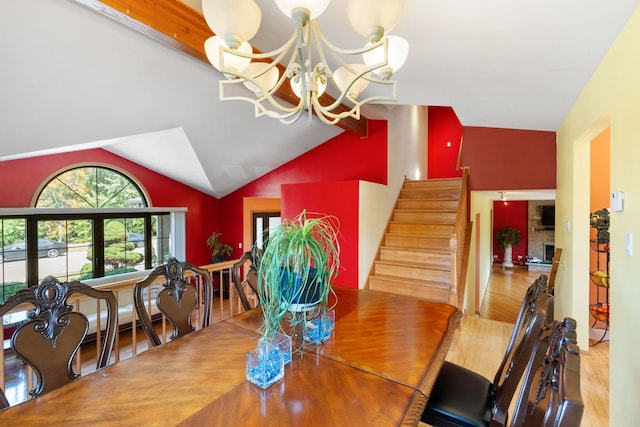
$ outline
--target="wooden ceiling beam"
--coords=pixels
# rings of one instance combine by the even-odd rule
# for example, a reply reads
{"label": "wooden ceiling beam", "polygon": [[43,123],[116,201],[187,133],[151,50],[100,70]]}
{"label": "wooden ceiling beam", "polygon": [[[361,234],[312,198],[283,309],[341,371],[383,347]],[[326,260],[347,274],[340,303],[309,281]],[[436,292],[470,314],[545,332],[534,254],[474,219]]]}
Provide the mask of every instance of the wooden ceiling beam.
{"label": "wooden ceiling beam", "polygon": [[[185,53],[210,65],[204,50],[204,42],[214,34],[208,26],[202,14],[180,0],[74,0],[134,30]],[[363,138],[367,135],[368,121],[366,117],[361,116],[360,120],[349,118],[342,119],[335,125]],[[277,93],[278,97],[294,105],[298,103],[298,98],[293,93],[289,85],[282,85]],[[323,105],[328,105],[336,100],[329,95],[325,94],[320,98]],[[348,107],[344,106],[337,111],[347,111]],[[253,52],[259,52],[255,47]]]}

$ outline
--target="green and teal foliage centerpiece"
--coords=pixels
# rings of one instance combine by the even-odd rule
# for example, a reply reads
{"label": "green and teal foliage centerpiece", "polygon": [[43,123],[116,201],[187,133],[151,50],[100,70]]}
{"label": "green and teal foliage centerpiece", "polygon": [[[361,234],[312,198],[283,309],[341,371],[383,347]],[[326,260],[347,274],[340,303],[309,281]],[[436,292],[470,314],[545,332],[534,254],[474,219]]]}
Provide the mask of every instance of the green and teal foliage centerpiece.
{"label": "green and teal foliage centerpiece", "polygon": [[[279,364],[271,352],[281,356],[286,363],[291,359],[286,360],[286,350],[287,343],[283,336],[289,338],[297,334],[300,338],[300,348],[293,350],[301,354],[303,327],[309,321],[310,326],[320,318],[324,322],[318,330],[322,335],[317,342],[322,342],[327,339],[328,321],[333,325],[333,312],[328,306],[329,296],[332,292],[332,282],[338,274],[340,263],[340,247],[338,239],[339,222],[336,217],[322,214],[309,213],[305,210],[292,219],[286,219],[271,233],[266,247],[257,266],[258,274],[258,294],[264,319],[259,331],[262,335],[257,351],[247,354],[247,379],[263,387],[272,384],[271,379],[280,378]],[[250,371],[249,363],[262,356],[264,364],[253,363]],[[289,326],[288,330],[283,329],[283,321],[285,317]],[[255,372],[261,378],[251,378]],[[292,341],[288,341],[289,349]]]}

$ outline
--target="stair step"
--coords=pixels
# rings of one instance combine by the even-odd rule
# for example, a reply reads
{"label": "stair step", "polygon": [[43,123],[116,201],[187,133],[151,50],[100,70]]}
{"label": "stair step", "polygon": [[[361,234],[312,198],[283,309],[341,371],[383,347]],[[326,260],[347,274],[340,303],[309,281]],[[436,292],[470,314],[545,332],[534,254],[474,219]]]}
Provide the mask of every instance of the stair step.
{"label": "stair step", "polygon": [[384,245],[388,246],[408,248],[414,248],[428,250],[449,251],[450,245],[450,236],[429,236],[412,234],[392,233],[385,233]]}
{"label": "stair step", "polygon": [[379,291],[425,299],[448,303],[449,299],[449,285],[444,285],[439,282],[433,282],[426,280],[420,280],[404,279],[390,276],[376,275],[369,276],[369,289]]}
{"label": "stair step", "polygon": [[413,189],[418,188],[453,188],[460,189],[462,182],[462,178],[447,178],[445,179],[440,179],[418,180],[406,180],[403,185],[403,188]]}
{"label": "stair step", "polygon": [[408,234],[413,234],[449,237],[454,231],[454,224],[430,224],[416,223],[394,222],[393,221],[389,223],[389,233]]}
{"label": "stair step", "polygon": [[378,260],[374,262],[374,269],[373,271],[375,275],[383,275],[404,278],[426,280],[445,284],[450,283],[450,270],[421,266],[414,263],[409,263],[387,262]]}
{"label": "stair step", "polygon": [[458,200],[429,199],[398,199],[397,204],[397,209],[407,210],[411,210],[413,209],[418,210],[441,211],[451,211],[455,212],[457,210],[459,202]]}
{"label": "stair step", "polygon": [[435,199],[454,200],[458,200],[460,196],[460,188],[403,188],[400,192],[399,199]]}
{"label": "stair step", "polygon": [[381,246],[379,255],[380,257],[380,261],[389,262],[399,262],[412,263],[424,266],[432,266],[436,268],[441,268],[450,269],[451,265],[451,256],[449,251],[422,250],[416,248]]}
{"label": "stair step", "polygon": [[393,213],[393,222],[400,222],[427,223],[436,224],[455,224],[457,211],[440,211],[436,212],[425,210],[408,210],[396,209]]}

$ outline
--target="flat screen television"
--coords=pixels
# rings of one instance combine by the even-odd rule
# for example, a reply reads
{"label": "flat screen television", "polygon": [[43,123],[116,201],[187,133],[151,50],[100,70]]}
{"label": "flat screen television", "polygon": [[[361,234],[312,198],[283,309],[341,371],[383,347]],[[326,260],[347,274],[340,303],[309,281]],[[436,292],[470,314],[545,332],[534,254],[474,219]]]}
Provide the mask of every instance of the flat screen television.
{"label": "flat screen television", "polygon": [[541,227],[545,229],[555,229],[555,205],[540,205],[541,217]]}

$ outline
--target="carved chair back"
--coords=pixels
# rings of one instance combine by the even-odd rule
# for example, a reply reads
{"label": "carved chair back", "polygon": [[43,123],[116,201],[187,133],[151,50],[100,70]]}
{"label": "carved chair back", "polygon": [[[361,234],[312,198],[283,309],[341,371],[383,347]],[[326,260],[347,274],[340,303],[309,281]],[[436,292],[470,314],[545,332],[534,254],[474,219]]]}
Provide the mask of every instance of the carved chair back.
{"label": "carved chair back", "polygon": [[[246,284],[257,299],[258,293],[257,284],[258,280],[256,262],[254,259],[254,251],[252,250],[244,253],[241,257],[232,267],[232,278],[236,291],[245,310],[250,310],[252,306],[246,293],[244,285]],[[242,270],[247,262],[250,262],[250,267],[244,280],[241,279],[242,275]],[[259,306],[259,298],[257,304]]]}
{"label": "carved chair back", "polygon": [[575,320],[566,317],[562,322],[555,321],[549,326],[547,335],[542,338],[549,342],[547,349],[541,360],[537,360],[532,366],[530,380],[523,383],[514,411],[512,425],[516,426],[569,427],[580,425],[584,409],[580,388],[580,350],[575,341]]}
{"label": "carved chair back", "polygon": [[23,304],[29,309],[27,321],[17,327],[11,337],[11,347],[16,356],[32,368],[36,376],[34,388],[28,392],[32,398],[60,387],[71,382],[80,376],[73,370],[73,360],[89,331],[89,321],[83,313],[73,310],[73,306],[68,303],[68,299],[73,295],[81,294],[105,302],[107,311],[106,326],[100,337],[101,348],[97,363],[97,370],[107,366],[112,352],[117,330],[117,303],[113,292],[97,290],[83,283],[76,281],[60,283],[54,276],[47,276],[38,286],[20,290],[6,300],[0,307],[0,317]]}
{"label": "carved chair back", "polygon": [[500,423],[505,422],[510,405],[521,381],[532,361],[532,357],[535,353],[542,354],[546,351],[544,346],[546,342],[539,340],[540,335],[552,316],[549,312],[553,306],[553,297],[546,293],[546,281],[542,280],[534,284],[535,288],[532,292],[536,299],[530,300],[523,314],[521,337],[515,340],[511,349],[507,352],[494,380],[494,399],[492,411],[492,418]]}
{"label": "carved chair back", "polygon": [[[494,378],[493,384],[499,384],[504,377],[507,366],[511,361],[518,346],[523,340],[526,334],[533,316],[536,312],[536,306],[540,300],[538,295],[546,293],[547,279],[547,275],[540,275],[529,287],[526,292],[520,307],[513,330],[502,360]],[[543,298],[547,317],[546,321],[550,323],[553,319],[553,298]]]}
{"label": "carved chair back", "polygon": [[[210,273],[206,270],[202,269],[187,261],[181,262],[172,257],[167,263],[157,267],[143,280],[134,285],[134,302],[137,314],[144,331],[154,347],[162,344],[161,340],[152,323],[150,312],[147,308],[148,302],[156,305],[160,313],[164,315],[172,326],[172,332],[169,338],[173,340],[192,332],[196,329],[192,324],[192,315],[197,308],[201,306],[202,328],[211,325],[212,313],[213,285]],[[201,289],[200,295],[197,288]]]}

